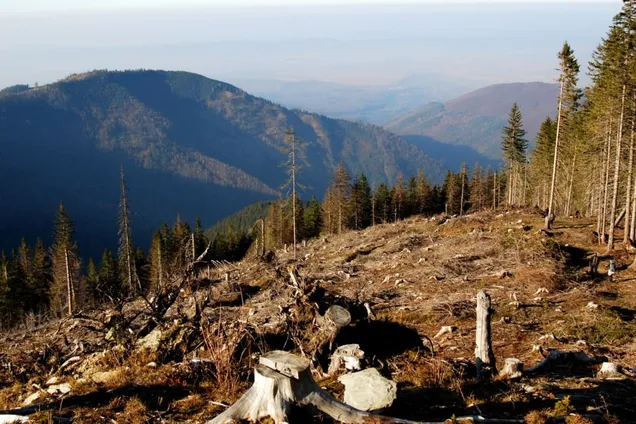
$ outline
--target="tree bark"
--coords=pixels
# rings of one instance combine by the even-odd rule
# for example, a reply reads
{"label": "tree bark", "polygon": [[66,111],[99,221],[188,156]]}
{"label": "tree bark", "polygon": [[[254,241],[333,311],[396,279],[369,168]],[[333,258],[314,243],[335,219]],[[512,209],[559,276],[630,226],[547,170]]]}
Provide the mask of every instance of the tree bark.
{"label": "tree bark", "polygon": [[614,249],[614,245],[615,219],[617,207],[618,193],[618,188],[620,177],[620,166],[622,142],[624,111],[626,86],[624,83],[623,85],[621,103],[621,109],[616,146],[616,154],[613,186],[612,201],[610,212],[610,225],[607,250],[611,250]]}
{"label": "tree bark", "polygon": [[625,208],[626,212],[624,230],[624,236],[623,241],[626,246],[631,239],[632,225],[630,220],[632,216],[631,213],[631,204],[632,194],[631,192],[634,161],[634,145],[635,139],[634,135],[635,123],[635,118],[632,116],[631,123],[630,143],[628,163],[628,173],[627,180],[626,199]]}
{"label": "tree bark", "polygon": [[599,233],[599,242],[604,244],[605,242],[606,229],[607,215],[607,205],[609,189],[609,176],[611,153],[611,151],[612,119],[611,121],[611,117],[609,121],[608,138],[606,144],[607,148],[606,149],[606,159],[604,168],[605,174],[603,185],[603,199],[602,210],[601,227]]}
{"label": "tree bark", "polygon": [[71,277],[70,272],[70,265],[69,260],[68,249],[65,248],[64,252],[65,254],[65,267],[66,271],[67,293],[67,302],[68,314],[70,317],[73,313],[74,305],[75,298],[74,300],[75,295]]}
{"label": "tree bark", "polygon": [[558,108],[556,136],[554,150],[554,154],[552,176],[550,195],[548,205],[548,215],[553,214],[554,198],[555,189],[557,172],[558,156],[559,145],[560,131],[562,118],[563,94],[565,82],[562,76],[561,81]]}
{"label": "tree bark", "polygon": [[477,302],[476,313],[477,317],[476,326],[476,347],[475,351],[477,372],[477,379],[487,379],[497,373],[494,353],[492,348],[491,333],[491,298],[485,291],[481,290],[477,295]]}

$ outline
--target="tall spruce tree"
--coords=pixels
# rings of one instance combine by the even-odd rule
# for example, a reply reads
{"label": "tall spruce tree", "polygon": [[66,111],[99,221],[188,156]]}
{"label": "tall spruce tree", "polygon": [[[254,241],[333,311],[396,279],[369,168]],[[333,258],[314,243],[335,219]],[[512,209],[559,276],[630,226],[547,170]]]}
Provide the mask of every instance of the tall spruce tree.
{"label": "tall spruce tree", "polygon": [[523,127],[523,122],[522,115],[517,103],[514,103],[509,113],[508,124],[502,131],[502,146],[503,156],[506,162],[508,170],[507,201],[508,205],[519,204],[522,202],[524,183],[526,156],[526,151],[528,143],[525,138],[526,132]]}
{"label": "tall spruce tree", "polygon": [[[548,204],[548,215],[554,214],[554,204],[559,158],[560,143],[562,138],[566,141],[567,129],[571,118],[576,112],[580,95],[580,91],[577,87],[579,66],[572,49],[566,41],[558,55],[560,75],[559,77],[560,89],[557,112],[557,124],[555,137],[553,163],[550,193]],[[551,220],[547,218],[546,223],[547,229],[550,229]]]}

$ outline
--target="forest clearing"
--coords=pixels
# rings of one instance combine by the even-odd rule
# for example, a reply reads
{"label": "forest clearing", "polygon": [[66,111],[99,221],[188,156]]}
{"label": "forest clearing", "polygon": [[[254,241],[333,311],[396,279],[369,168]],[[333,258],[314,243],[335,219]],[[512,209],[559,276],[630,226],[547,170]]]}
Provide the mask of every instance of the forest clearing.
{"label": "forest clearing", "polygon": [[[595,221],[588,219],[558,219],[550,232],[543,229],[543,218],[537,210],[510,210],[473,213],[459,217],[436,216],[429,219],[419,216],[398,222],[311,240],[298,247],[297,261],[284,248],[259,257],[253,252],[240,263],[199,263],[180,270],[157,298],[124,303],[120,310],[80,311],[69,317],[0,337],[0,415],[28,416],[33,422],[118,423],[170,422],[205,423],[226,410],[252,385],[254,367],[272,351],[281,350],[304,359],[317,386],[337,399],[347,398],[344,386],[338,379],[350,364],[329,367],[337,347],[356,344],[363,354],[357,354],[352,368],[373,369],[397,384],[396,398],[380,415],[419,422],[443,422],[468,416],[473,422],[634,422],[636,353],[636,302],[635,273],[626,267],[633,261],[633,249],[612,251],[617,273],[608,278],[609,258],[595,239]],[[521,374],[475,378],[476,296],[481,289],[492,298],[491,336],[497,371],[503,370],[510,357],[523,363]],[[331,417],[303,407],[288,422],[330,422]],[[349,320],[327,319],[335,304],[349,313]],[[589,263],[598,253],[598,273],[590,272]],[[610,374],[599,372],[610,365],[616,366]]]}

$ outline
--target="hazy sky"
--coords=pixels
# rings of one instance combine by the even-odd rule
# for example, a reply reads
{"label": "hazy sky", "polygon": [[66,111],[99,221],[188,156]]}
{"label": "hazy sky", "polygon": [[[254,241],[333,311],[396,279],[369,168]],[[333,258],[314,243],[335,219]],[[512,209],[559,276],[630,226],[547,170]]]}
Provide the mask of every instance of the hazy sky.
{"label": "hazy sky", "polygon": [[456,79],[472,79],[485,83],[534,80],[551,81],[555,78],[556,53],[566,39],[572,44],[583,66],[611,23],[612,16],[620,10],[621,1],[575,2],[570,1],[528,2],[472,2],[398,1],[383,0],[371,2],[349,0],[344,6],[335,0],[88,0],[0,0],[0,87],[18,83],[51,82],[73,73],[96,69],[155,68],[192,71],[229,82],[246,78],[293,80],[321,80],[352,84],[388,84],[413,74],[434,74]]}

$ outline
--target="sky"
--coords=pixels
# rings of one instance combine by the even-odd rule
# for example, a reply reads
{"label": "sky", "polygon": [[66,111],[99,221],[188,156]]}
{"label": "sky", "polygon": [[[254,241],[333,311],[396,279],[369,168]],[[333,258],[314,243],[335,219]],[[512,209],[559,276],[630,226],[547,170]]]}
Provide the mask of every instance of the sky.
{"label": "sky", "polygon": [[0,87],[21,83],[49,83],[71,74],[97,69],[135,69],[139,68],[185,70],[230,82],[251,79],[294,81],[315,80],[354,85],[389,85],[413,75],[441,75],[450,83],[469,79],[477,84],[519,81],[554,81],[557,53],[565,39],[571,43],[583,67],[607,30],[612,18],[620,9],[620,1],[575,2],[455,1],[375,0],[373,5],[361,0],[348,0],[346,6],[334,0],[298,0],[20,0],[0,0]]}

